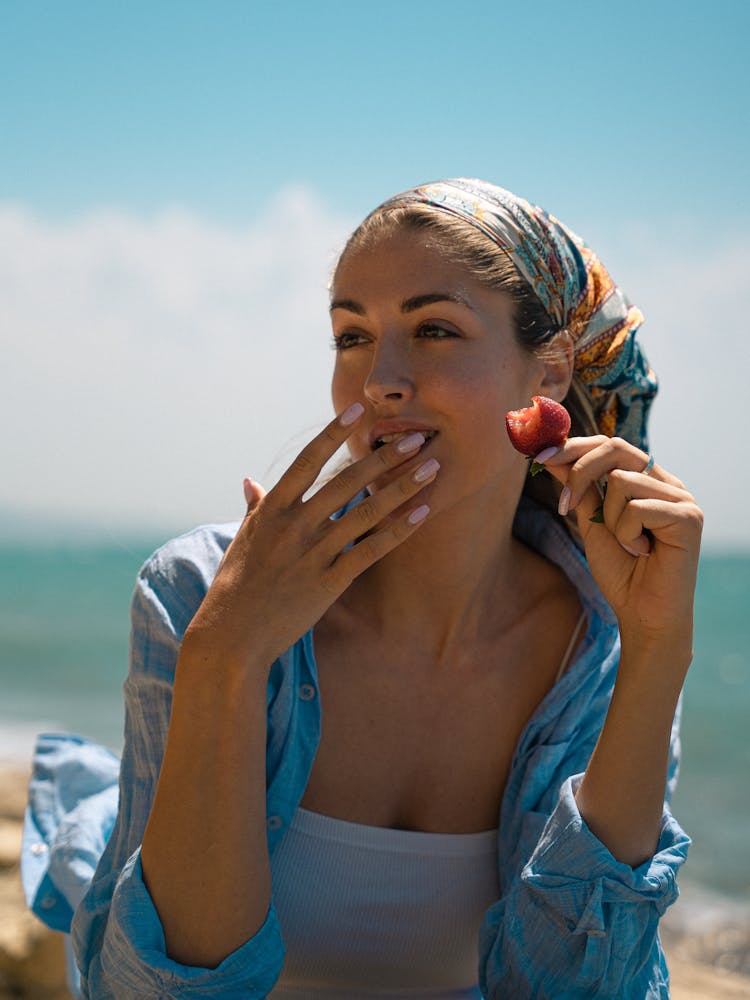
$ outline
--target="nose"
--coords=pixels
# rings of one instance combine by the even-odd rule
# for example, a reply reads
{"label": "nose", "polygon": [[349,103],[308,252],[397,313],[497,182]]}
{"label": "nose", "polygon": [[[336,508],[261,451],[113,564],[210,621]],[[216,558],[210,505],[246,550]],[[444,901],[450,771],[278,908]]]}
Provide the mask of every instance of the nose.
{"label": "nose", "polygon": [[375,349],[369,374],[364,385],[364,392],[367,399],[374,404],[410,399],[414,394],[415,389],[411,364],[407,350],[393,344],[386,344],[381,341]]}

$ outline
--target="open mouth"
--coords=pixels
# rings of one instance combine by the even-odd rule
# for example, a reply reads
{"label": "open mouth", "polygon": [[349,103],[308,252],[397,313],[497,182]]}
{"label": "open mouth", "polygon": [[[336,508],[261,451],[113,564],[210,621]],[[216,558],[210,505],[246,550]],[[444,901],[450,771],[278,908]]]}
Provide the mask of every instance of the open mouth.
{"label": "open mouth", "polygon": [[[373,442],[373,451],[396,440],[404,438],[415,432],[409,430],[391,434],[386,434],[379,437]],[[421,430],[418,432],[423,434],[425,438],[425,445],[422,446],[423,448],[439,433],[435,430]]]}

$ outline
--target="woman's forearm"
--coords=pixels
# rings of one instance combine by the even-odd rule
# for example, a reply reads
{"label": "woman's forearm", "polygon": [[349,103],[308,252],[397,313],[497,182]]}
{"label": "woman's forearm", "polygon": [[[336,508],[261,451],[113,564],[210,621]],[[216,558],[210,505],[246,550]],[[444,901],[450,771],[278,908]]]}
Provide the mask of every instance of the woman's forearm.
{"label": "woman's forearm", "polygon": [[267,915],[272,890],[266,836],[266,671],[218,661],[222,653],[185,641],[177,665],[169,735],[152,810],[144,836],[141,855],[144,879],[163,925],[168,957],[187,965],[213,968],[257,932]]}
{"label": "woman's forearm", "polygon": [[655,854],[661,830],[664,799],[668,769],[671,732],[679,695],[690,660],[686,653],[653,654],[629,653],[624,643],[617,681],[608,713],[594,752],[576,793],[576,802],[586,824],[617,860],[635,868]]}

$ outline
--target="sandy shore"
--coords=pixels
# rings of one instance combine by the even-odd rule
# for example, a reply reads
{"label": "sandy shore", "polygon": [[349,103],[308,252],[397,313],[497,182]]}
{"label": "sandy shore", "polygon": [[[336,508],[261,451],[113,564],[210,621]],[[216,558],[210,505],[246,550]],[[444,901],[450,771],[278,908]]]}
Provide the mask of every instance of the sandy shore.
{"label": "sandy shore", "polygon": [[[27,773],[16,764],[4,764],[0,760],[0,1000],[25,998],[37,1000],[63,1000],[70,996],[65,987],[64,957],[61,936],[47,930],[26,908],[20,885],[18,862],[21,834],[21,820],[26,798]],[[673,1000],[750,1000],[750,923],[739,907],[735,915],[719,909],[686,891],[663,923],[663,937],[671,971]]]}

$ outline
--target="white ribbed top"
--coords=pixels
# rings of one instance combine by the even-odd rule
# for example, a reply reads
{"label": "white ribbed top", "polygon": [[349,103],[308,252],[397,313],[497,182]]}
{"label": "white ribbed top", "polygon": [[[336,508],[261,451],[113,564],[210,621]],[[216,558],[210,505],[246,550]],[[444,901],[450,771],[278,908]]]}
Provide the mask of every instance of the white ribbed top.
{"label": "white ribbed top", "polygon": [[272,860],[274,898],[287,950],[282,977],[270,996],[275,1000],[339,998],[423,998],[431,1000],[475,1000],[481,996],[477,987],[478,935],[487,907],[498,899],[497,830],[457,835],[395,830],[352,823],[299,809]]}

